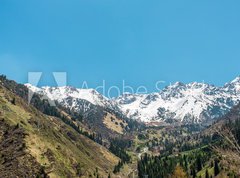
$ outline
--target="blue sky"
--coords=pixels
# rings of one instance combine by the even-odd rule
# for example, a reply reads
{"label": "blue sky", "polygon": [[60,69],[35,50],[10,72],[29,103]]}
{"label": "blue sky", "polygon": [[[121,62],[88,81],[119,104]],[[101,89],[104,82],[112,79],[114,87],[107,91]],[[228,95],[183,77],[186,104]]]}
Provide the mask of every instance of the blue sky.
{"label": "blue sky", "polygon": [[10,78],[22,83],[27,82],[27,73],[39,71],[44,73],[40,85],[55,85],[51,72],[63,71],[68,73],[68,85],[81,86],[83,81],[87,81],[90,87],[96,87],[105,80],[107,86],[117,85],[121,86],[123,80],[129,85],[136,87],[144,85],[152,92],[155,88],[155,82],[161,80],[168,82],[181,81],[185,83],[195,81],[204,81],[218,85],[222,85],[240,74],[240,1],[196,0],[171,0],[167,1],[155,0],[53,0],[0,0],[0,73],[6,74]]}

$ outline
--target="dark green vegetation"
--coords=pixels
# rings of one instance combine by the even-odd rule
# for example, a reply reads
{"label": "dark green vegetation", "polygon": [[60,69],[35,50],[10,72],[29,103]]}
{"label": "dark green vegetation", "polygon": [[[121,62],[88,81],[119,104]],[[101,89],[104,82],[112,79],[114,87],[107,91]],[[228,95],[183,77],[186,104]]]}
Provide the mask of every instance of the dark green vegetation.
{"label": "dark green vegetation", "polygon": [[171,176],[175,169],[177,165],[181,166],[188,176],[193,177],[193,178],[197,177],[197,174],[201,174],[200,172],[204,170],[208,171],[213,169],[213,162],[215,162],[217,167],[218,166],[218,162],[217,157],[214,161],[214,156],[211,151],[208,147],[204,147],[204,148],[197,150],[191,151],[187,153],[177,154],[179,155],[159,156],[150,156],[146,154],[144,155],[138,163],[139,176],[144,178],[144,175],[148,175],[150,177],[160,177],[158,178]]}
{"label": "dark green vegetation", "polygon": [[126,153],[126,149],[131,147],[132,142],[129,140],[117,139],[113,139],[110,144],[109,151],[110,151],[121,159],[118,164],[114,167],[114,171],[112,172],[117,173],[118,173],[123,165],[125,163],[129,163],[131,159],[131,158],[127,152]]}
{"label": "dark green vegetation", "polygon": [[[146,142],[146,146],[153,151],[148,154],[144,154],[138,162],[138,171],[139,177],[143,177],[146,175],[151,178],[163,178],[172,176],[177,166],[181,167],[186,177],[193,177],[191,178],[200,177],[204,178],[215,177],[240,177],[240,146],[239,148],[240,140],[240,104],[231,110],[227,115],[222,118],[212,126],[206,129],[202,132],[198,132],[194,133],[183,127],[173,130],[169,129],[168,132],[162,132],[162,137],[150,139]],[[155,150],[152,148],[158,148],[161,147],[165,147],[157,152],[161,154],[155,157],[153,153]],[[174,140],[168,135],[173,135]]]}

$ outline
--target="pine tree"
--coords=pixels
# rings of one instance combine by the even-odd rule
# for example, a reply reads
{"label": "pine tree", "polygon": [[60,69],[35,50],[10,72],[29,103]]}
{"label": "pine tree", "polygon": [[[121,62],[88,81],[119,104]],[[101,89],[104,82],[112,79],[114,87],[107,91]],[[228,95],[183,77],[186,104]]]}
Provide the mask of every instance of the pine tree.
{"label": "pine tree", "polygon": [[11,102],[13,105],[16,105],[16,102],[14,97]]}
{"label": "pine tree", "polygon": [[207,170],[206,168],[205,177],[205,178],[209,178],[208,168]]}
{"label": "pine tree", "polygon": [[196,178],[196,173],[195,168],[193,168],[192,173],[193,178]]}
{"label": "pine tree", "polygon": [[184,158],[184,165],[186,171],[188,167],[188,163],[187,160],[186,155],[185,154],[183,160]]}
{"label": "pine tree", "polygon": [[218,175],[220,171],[219,167],[218,162],[219,161],[215,160],[214,165],[214,175],[217,176]]}
{"label": "pine tree", "polygon": [[202,167],[202,163],[200,155],[197,157],[197,170],[200,171],[201,171]]}

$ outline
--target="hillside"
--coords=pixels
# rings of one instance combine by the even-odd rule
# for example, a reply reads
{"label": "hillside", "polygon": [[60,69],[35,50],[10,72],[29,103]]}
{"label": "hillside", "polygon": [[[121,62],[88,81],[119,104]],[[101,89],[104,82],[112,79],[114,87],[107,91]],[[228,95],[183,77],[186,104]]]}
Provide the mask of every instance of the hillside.
{"label": "hillside", "polygon": [[[36,108],[40,111],[50,116],[55,116],[61,118],[66,123],[74,128],[75,130],[87,132],[87,134],[94,134],[108,142],[113,138],[117,137],[121,137],[123,134],[127,134],[132,131],[141,128],[143,124],[141,124],[136,121],[127,118],[122,115],[119,111],[114,109],[114,107],[104,107],[105,105],[108,106],[109,102],[105,101],[100,105],[94,104],[87,100],[78,97],[83,97],[85,98],[91,96],[92,102],[99,99],[105,99],[100,94],[92,90],[87,90],[79,95],[79,90],[75,89],[72,87],[67,87],[55,88],[55,91],[48,87],[48,94],[50,91],[54,92],[49,95],[45,95],[45,94],[42,90],[35,87],[31,86],[30,90],[26,87],[31,85],[25,85],[19,84],[12,80],[8,80],[3,74],[0,78],[2,85],[22,98],[28,103],[29,95],[32,96],[30,103]],[[116,122],[110,121],[108,124],[105,119],[107,115],[111,115],[118,120],[125,123],[120,126],[122,130],[121,134],[120,132],[112,127],[107,126],[110,124],[116,124]],[[49,105],[54,102],[54,106]]]}
{"label": "hillside", "polygon": [[118,163],[118,158],[109,152],[107,149],[75,131],[74,129],[67,125],[59,118],[45,115],[30,105],[29,105],[21,98],[16,95],[11,91],[0,84],[0,108],[1,128],[1,141],[0,148],[2,156],[0,169],[2,174],[1,177],[8,177],[10,172],[14,178],[15,176],[25,177],[47,176],[54,177],[88,177],[95,174],[106,176],[112,171],[114,166]]}

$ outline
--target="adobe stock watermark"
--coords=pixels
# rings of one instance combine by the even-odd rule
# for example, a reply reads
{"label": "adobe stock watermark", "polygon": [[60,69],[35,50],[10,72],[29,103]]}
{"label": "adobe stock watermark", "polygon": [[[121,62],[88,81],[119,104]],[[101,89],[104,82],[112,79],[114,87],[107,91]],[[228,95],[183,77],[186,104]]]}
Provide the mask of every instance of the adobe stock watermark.
{"label": "adobe stock watermark", "polygon": [[[125,80],[122,80],[122,83],[120,87],[115,85],[109,87],[108,88],[105,80],[103,80],[101,85],[100,85],[95,88],[94,89],[108,98],[112,98],[116,96],[120,96],[122,94],[128,94],[126,93],[135,94],[148,94],[149,92],[146,86],[142,85],[141,85],[137,87],[133,87],[127,84]],[[162,87],[161,85],[165,83],[164,81],[157,81],[155,84],[155,89],[158,91],[160,91]],[[89,89],[89,87],[87,81],[84,81],[82,84],[81,88],[84,89]],[[114,92],[114,96],[113,94]]]}
{"label": "adobe stock watermark", "polygon": [[[57,86],[66,86],[67,82],[67,73],[65,72],[52,72],[54,78]],[[33,87],[37,87],[41,78],[42,74],[42,72],[29,72],[28,75],[28,83],[32,85]],[[28,88],[28,103],[30,104],[32,98],[34,94],[34,92],[37,92],[32,88]],[[44,99],[49,101],[50,106],[56,106],[55,101],[52,100],[45,95],[41,95],[41,99],[44,100]]]}
{"label": "adobe stock watermark", "polygon": [[[149,91],[146,86],[142,85],[137,87],[133,87],[127,84],[128,83],[124,80],[123,79],[122,84],[120,87],[114,85],[109,87],[109,85],[107,88],[107,81],[103,80],[101,85],[91,89],[95,89],[95,90],[103,95],[108,98],[119,96],[124,93],[137,94],[149,94]],[[52,75],[55,81],[56,85],[56,87],[67,86],[67,73],[65,72],[52,72]],[[28,82],[30,85],[34,87],[38,87],[39,82],[41,79],[43,73],[41,72],[29,72],[28,75]],[[161,80],[156,82],[154,87],[156,92],[160,92],[166,83],[165,81]],[[30,103],[35,91],[34,88],[29,87],[28,96],[28,103]],[[43,95],[42,94],[41,99],[49,100],[48,101],[51,106],[56,106],[56,104],[53,100],[49,99],[47,95]],[[88,82],[84,81],[85,82],[82,82],[80,90],[81,89],[88,89],[92,88],[88,86]],[[194,82],[190,85],[186,85],[184,86],[192,88],[190,87],[196,88],[197,83],[195,82]],[[175,85],[175,87],[180,86],[182,85],[178,82],[173,85],[171,83],[167,86],[171,87]],[[206,86],[202,85],[201,84],[200,88]]]}
{"label": "adobe stock watermark", "polygon": [[[106,83],[108,83],[104,80],[103,80],[101,85],[100,85],[93,89],[100,93],[108,98],[110,98],[118,96],[122,94],[122,93],[141,94],[146,94],[149,92],[146,86],[140,85],[142,86],[135,87],[135,88],[129,85],[127,85],[125,80],[122,81],[122,85],[121,87],[113,85],[114,86],[107,87]],[[52,72],[52,75],[56,83],[56,87],[65,86],[67,86],[67,73],[65,72]],[[28,75],[28,83],[33,87],[38,87],[39,82],[41,79],[43,73],[41,72],[29,72]],[[30,103],[32,98],[34,94],[34,92],[38,91],[33,88],[29,87],[28,94],[28,103]],[[157,91],[160,91],[165,81],[158,81],[155,83],[155,87]],[[52,106],[56,106],[56,104],[53,100],[49,99],[46,95],[42,95],[41,98],[43,100],[48,100],[49,104]],[[83,81],[80,89],[90,89],[90,88],[87,81]]]}

